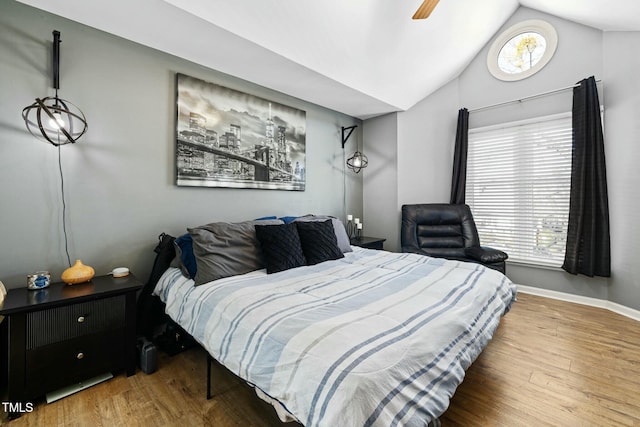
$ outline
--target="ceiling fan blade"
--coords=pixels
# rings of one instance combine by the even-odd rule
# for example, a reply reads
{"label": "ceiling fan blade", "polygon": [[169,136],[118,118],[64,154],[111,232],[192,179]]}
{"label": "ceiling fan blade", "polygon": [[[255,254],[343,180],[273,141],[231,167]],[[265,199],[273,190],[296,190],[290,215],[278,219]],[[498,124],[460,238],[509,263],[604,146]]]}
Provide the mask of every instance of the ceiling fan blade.
{"label": "ceiling fan blade", "polygon": [[440,0],[424,0],[420,7],[417,10],[411,19],[423,19],[428,18]]}

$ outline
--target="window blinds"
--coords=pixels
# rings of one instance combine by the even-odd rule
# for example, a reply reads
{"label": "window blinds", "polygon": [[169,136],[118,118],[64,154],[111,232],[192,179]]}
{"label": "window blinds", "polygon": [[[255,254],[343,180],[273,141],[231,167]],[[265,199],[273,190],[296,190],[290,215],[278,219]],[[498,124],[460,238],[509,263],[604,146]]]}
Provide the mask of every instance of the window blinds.
{"label": "window blinds", "polygon": [[570,191],[572,144],[572,122],[570,113],[469,130],[466,194],[466,203],[471,207],[482,244],[501,249],[508,253],[511,261],[554,267],[561,267],[564,258]]}

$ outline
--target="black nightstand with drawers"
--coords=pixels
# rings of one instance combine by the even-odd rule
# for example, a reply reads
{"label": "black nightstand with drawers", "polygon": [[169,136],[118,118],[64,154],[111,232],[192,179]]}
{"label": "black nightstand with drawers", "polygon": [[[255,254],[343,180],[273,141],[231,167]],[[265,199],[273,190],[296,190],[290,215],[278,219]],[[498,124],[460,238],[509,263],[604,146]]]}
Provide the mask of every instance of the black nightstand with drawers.
{"label": "black nightstand with drawers", "polygon": [[[128,376],[136,372],[136,293],[143,285],[133,275],[120,278],[105,276],[94,277],[90,282],[72,285],[56,282],[46,289],[30,290],[25,288],[9,290],[0,314],[6,317],[0,325],[0,368],[0,385],[5,386],[2,400],[14,403],[31,402],[48,393],[108,372],[112,373],[124,370]],[[20,414],[12,413],[10,418]]]}

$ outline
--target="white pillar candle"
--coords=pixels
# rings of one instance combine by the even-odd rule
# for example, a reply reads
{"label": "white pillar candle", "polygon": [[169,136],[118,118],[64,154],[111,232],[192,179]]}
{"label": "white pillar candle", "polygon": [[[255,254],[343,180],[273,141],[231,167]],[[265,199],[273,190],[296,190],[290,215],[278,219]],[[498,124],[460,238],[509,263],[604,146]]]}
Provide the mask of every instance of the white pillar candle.
{"label": "white pillar candle", "polygon": [[347,219],[348,221],[352,221],[353,219],[353,215],[349,214],[348,216],[347,214]]}
{"label": "white pillar candle", "polygon": [[359,224],[360,223],[360,219],[359,218],[355,218],[354,222],[356,223],[354,224]]}
{"label": "white pillar candle", "polygon": [[363,225],[362,223],[358,223],[357,225],[357,229],[362,230],[363,226]]}

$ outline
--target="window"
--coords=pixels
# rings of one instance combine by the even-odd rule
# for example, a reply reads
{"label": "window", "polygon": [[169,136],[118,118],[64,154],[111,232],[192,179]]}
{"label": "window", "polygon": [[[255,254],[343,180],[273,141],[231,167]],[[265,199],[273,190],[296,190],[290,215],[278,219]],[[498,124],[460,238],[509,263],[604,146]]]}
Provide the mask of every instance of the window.
{"label": "window", "polygon": [[482,244],[501,249],[508,253],[511,261],[554,267],[560,267],[564,261],[569,204],[572,152],[572,124],[571,113],[563,114],[469,130],[467,169],[466,201],[472,209]]}
{"label": "window", "polygon": [[556,31],[548,22],[537,20],[528,20],[514,25],[502,33],[495,39],[490,48],[487,59],[488,70],[497,78],[505,81],[514,81],[526,78],[541,70],[550,60],[555,52],[558,40]]}

